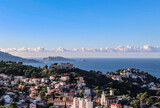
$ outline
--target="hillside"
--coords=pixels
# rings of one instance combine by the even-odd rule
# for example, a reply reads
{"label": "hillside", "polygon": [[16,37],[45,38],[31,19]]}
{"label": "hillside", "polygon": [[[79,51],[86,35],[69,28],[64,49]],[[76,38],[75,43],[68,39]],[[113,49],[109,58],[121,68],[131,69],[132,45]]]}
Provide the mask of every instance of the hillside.
{"label": "hillside", "polygon": [[0,50],[0,61],[3,61],[1,60],[6,61],[13,61],[18,62],[31,63],[39,63],[39,61],[32,59],[27,59],[16,56],[14,56],[8,53],[2,52]]}
{"label": "hillside", "polygon": [[[156,87],[159,83],[159,80],[153,76],[147,73],[140,72],[138,75],[139,77],[143,77],[143,81],[138,78],[134,79],[136,78],[129,77],[129,78],[122,77],[122,81],[120,81],[113,79],[113,75],[114,76],[118,75],[119,70],[114,73],[108,73],[108,75],[102,74],[101,72],[97,71],[87,71],[76,68],[75,68],[71,70],[67,70],[63,69],[54,71],[52,68],[48,68],[48,66],[46,66],[42,68],[38,67],[34,67],[26,65],[23,65],[23,63],[9,62],[0,61],[0,73],[3,73],[7,75],[19,75],[24,76],[30,78],[48,78],[51,76],[55,76],[53,77],[59,78],[62,76],[69,76],[70,78],[69,84],[70,83],[74,83],[77,81],[73,80],[78,77],[83,77],[88,88],[98,88],[101,90],[106,90],[106,88],[112,88],[116,90],[115,94],[118,95],[124,95],[128,94],[129,96],[133,97],[137,96],[138,93],[141,93],[148,92],[149,94],[156,95],[157,90],[150,90],[150,88],[148,87],[142,87],[144,84],[148,86],[151,82],[155,84]],[[134,73],[130,74],[133,75]]]}

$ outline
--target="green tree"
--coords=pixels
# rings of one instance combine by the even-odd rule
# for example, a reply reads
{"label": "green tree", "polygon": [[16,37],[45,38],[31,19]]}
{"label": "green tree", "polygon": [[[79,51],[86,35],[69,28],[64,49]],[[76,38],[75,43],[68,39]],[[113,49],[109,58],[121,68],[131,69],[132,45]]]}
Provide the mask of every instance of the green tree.
{"label": "green tree", "polygon": [[160,108],[160,102],[156,102],[158,103],[155,103],[155,106],[158,108]]}
{"label": "green tree", "polygon": [[99,86],[95,86],[97,87],[94,89],[98,90],[99,88]]}
{"label": "green tree", "polygon": [[132,100],[130,104],[132,107],[136,108],[140,108],[140,101],[138,100]]}
{"label": "green tree", "polygon": [[143,99],[145,99],[149,97],[149,95],[146,91],[141,97]]}
{"label": "green tree", "polygon": [[44,91],[40,91],[39,94],[40,98],[43,99],[45,98],[45,92]]}
{"label": "green tree", "polygon": [[160,96],[160,90],[158,90],[156,94],[158,96]]}
{"label": "green tree", "polygon": [[8,108],[8,107],[1,105],[0,104],[0,108]]}
{"label": "green tree", "polygon": [[81,92],[80,91],[79,95],[82,99],[83,96],[83,93]]}
{"label": "green tree", "polygon": [[10,108],[18,108],[17,105],[17,103],[15,102],[10,102],[9,107]]}
{"label": "green tree", "polygon": [[44,69],[48,69],[48,65],[46,65],[45,64]]}
{"label": "green tree", "polygon": [[13,82],[14,78],[14,77],[12,73],[10,76],[10,77]]}

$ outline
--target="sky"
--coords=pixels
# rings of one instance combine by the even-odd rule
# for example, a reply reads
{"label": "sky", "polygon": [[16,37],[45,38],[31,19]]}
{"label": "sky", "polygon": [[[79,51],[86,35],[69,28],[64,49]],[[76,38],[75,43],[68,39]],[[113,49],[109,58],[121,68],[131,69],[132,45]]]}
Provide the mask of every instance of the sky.
{"label": "sky", "polygon": [[59,55],[67,57],[160,57],[160,49],[159,51],[160,43],[160,0],[0,0],[0,51],[8,52],[14,55],[25,57],[57,56]]}

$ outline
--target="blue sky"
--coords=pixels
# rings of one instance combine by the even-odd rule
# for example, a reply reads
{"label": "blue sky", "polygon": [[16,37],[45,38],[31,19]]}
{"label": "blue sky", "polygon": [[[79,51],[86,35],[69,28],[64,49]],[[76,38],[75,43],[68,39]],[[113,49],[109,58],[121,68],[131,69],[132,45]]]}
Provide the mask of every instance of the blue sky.
{"label": "blue sky", "polygon": [[60,47],[65,48],[97,48],[116,47],[119,45],[125,46],[128,45],[137,47],[145,45],[160,46],[160,0],[0,0],[0,48],[23,48],[21,47],[30,48],[42,47],[51,49]]}
{"label": "blue sky", "polygon": [[13,47],[17,48],[24,47],[36,47],[38,46],[50,48],[64,47],[67,48],[79,48],[84,47],[91,48],[110,47],[114,47],[118,45],[123,45],[140,46],[146,44],[158,46],[160,42],[160,0],[9,0],[1,0],[0,3],[0,44],[1,48],[8,48]]}

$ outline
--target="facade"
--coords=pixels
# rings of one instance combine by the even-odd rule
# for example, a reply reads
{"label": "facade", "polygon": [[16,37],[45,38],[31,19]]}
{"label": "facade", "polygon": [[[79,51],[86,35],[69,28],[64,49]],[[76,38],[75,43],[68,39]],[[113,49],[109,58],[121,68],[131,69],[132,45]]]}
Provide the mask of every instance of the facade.
{"label": "facade", "polygon": [[107,96],[106,95],[104,92],[104,90],[101,96],[101,105],[105,107],[105,108],[109,108],[110,107],[112,103],[116,103],[117,101],[117,97],[114,96],[114,91],[112,90],[110,90],[110,94],[111,95]]}
{"label": "facade", "polygon": [[55,69],[65,69],[69,70],[74,68],[74,65],[70,63],[59,63],[61,64],[56,63],[58,64],[53,64],[49,67]]}
{"label": "facade", "polygon": [[75,97],[73,100],[73,104],[71,108],[93,108],[93,102],[88,99],[80,98]]}
{"label": "facade", "polygon": [[72,106],[73,102],[74,101],[53,101],[54,106],[63,107],[67,106],[67,108]]}

